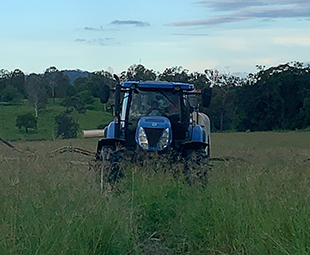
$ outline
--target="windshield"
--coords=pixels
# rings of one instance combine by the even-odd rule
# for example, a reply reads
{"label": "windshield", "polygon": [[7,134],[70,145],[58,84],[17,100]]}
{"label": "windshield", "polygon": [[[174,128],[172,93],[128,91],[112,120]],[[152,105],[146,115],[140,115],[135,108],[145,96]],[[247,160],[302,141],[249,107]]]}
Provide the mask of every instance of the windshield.
{"label": "windshield", "polygon": [[170,92],[164,91],[139,91],[139,93],[132,93],[132,98],[131,105],[129,113],[129,119],[133,120],[137,120],[144,116],[162,116],[169,117],[173,115],[179,115],[180,111],[179,102],[179,97],[177,93]]}

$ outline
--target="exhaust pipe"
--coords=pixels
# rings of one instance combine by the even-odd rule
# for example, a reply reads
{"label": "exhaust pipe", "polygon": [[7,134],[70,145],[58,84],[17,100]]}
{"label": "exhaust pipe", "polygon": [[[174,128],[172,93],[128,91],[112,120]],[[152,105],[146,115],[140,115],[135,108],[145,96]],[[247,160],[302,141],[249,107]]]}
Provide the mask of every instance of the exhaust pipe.
{"label": "exhaust pipe", "polygon": [[120,138],[120,112],[121,106],[120,108],[121,98],[121,88],[120,81],[119,77],[115,74],[114,75],[114,79],[117,81],[115,93],[115,138]]}

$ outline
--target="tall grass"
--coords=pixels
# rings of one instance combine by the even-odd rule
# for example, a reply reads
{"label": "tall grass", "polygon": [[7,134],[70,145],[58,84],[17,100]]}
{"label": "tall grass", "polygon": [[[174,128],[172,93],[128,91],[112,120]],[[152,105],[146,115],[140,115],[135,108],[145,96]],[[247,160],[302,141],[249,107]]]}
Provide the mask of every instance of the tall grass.
{"label": "tall grass", "polygon": [[89,158],[76,154],[66,154],[50,157],[50,152],[59,147],[66,145],[78,146],[95,150],[96,140],[73,140],[67,141],[15,143],[17,148],[29,151],[25,153],[16,153],[0,145],[0,254],[310,254],[310,171],[310,159],[310,133],[288,132],[286,133],[259,133],[213,134],[213,157],[228,156],[235,156],[237,160],[222,162],[215,161],[209,174],[209,182],[205,187],[188,185],[180,178],[173,178],[170,166],[162,167],[149,163],[146,168],[139,165],[127,165],[124,178],[120,180],[112,191],[100,192],[100,184],[93,172],[88,170],[87,165],[72,164],[78,160],[87,162]]}

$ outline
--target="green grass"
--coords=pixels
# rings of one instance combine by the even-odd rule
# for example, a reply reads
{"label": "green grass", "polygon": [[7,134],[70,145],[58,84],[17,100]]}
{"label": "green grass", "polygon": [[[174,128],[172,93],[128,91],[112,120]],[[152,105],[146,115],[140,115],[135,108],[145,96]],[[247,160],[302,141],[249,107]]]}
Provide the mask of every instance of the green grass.
{"label": "green grass", "polygon": [[126,174],[113,191],[100,192],[100,185],[93,172],[88,170],[88,165],[72,164],[77,160],[87,162],[91,159],[82,155],[69,153],[53,156],[49,153],[60,147],[68,145],[81,147],[95,151],[96,139],[82,140],[39,141],[27,142],[17,141],[13,144],[25,153],[15,152],[0,143],[0,254],[299,254],[310,254],[310,248],[310,159],[310,132],[267,132],[265,133],[242,133],[212,134],[212,157],[233,156],[244,159],[224,162],[212,161],[213,166],[209,174],[209,182],[206,187],[190,186],[182,181],[182,177],[175,179],[170,174],[171,167],[162,168],[149,164],[144,168],[138,165],[126,165]]}
{"label": "green grass", "polygon": [[[65,111],[66,108],[59,104],[61,100],[57,99],[55,104],[50,100],[45,109],[40,109],[38,115],[37,124],[38,130],[29,129],[29,133],[27,134],[24,129],[19,130],[16,126],[16,119],[18,115],[24,114],[29,112],[35,115],[33,107],[29,104],[28,100],[24,100],[22,105],[0,105],[0,136],[5,139],[12,141],[13,140],[51,140],[55,138],[55,117]],[[82,130],[87,129],[96,129],[101,124],[108,124],[113,118],[110,113],[103,111],[103,106],[97,98],[94,103],[88,106],[85,114],[79,114],[76,112],[72,113],[78,120],[79,125],[78,136],[81,138]]]}

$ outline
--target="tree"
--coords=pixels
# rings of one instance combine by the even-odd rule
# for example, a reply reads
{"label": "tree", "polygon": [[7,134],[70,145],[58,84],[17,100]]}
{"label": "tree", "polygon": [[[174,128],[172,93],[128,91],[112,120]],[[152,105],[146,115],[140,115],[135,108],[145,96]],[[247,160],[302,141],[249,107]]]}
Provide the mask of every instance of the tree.
{"label": "tree", "polygon": [[71,113],[72,111],[70,110],[68,110],[63,113],[55,117],[55,122],[57,126],[57,130],[56,131],[57,137],[61,136],[66,139],[75,138],[77,137],[77,133],[79,126],[78,122],[72,117]]}
{"label": "tree", "polygon": [[34,108],[35,112],[35,116],[37,119],[38,115],[38,110],[45,107],[47,103],[47,96],[46,91],[43,85],[43,81],[41,76],[36,74],[30,74],[27,78],[25,82],[25,88],[27,92],[29,102]]}
{"label": "tree", "polygon": [[185,82],[185,83],[189,82],[190,78],[189,71],[181,66],[175,66],[177,67],[166,68],[163,73],[159,76],[160,80],[164,81],[173,82]]}
{"label": "tree", "polygon": [[56,67],[52,66],[52,67],[47,68],[44,74],[44,79],[46,80],[47,84],[47,85],[51,90],[51,94],[53,101],[54,104],[55,102],[55,89],[59,84],[57,80],[58,78],[59,71]]}
{"label": "tree", "polygon": [[25,82],[25,77],[24,73],[20,70],[19,69],[16,69],[12,72],[11,76],[10,83],[13,87],[17,89],[19,93],[24,97],[22,98],[26,98],[26,93],[24,84]]}
{"label": "tree", "polygon": [[235,100],[236,88],[241,86],[244,82],[244,80],[229,73],[222,73],[217,70],[207,69],[205,71],[205,75],[207,82],[212,88],[212,99],[211,104],[208,111],[212,120],[213,126],[216,129],[222,131],[232,128],[232,123],[235,117],[235,106],[234,108]]}
{"label": "tree", "polygon": [[74,82],[74,86],[73,86],[77,93],[78,92],[83,91],[88,89],[87,84],[89,80],[87,77],[81,77],[77,78]]}
{"label": "tree", "polygon": [[300,111],[300,114],[299,114],[302,121],[302,128],[306,128],[306,127],[310,126],[310,93],[309,96],[304,98],[303,105],[303,106]]}
{"label": "tree", "polygon": [[90,91],[89,90],[85,90],[83,91],[82,91],[78,93],[78,97],[83,101],[86,103],[84,104],[92,104],[95,100],[93,96],[92,96]]}
{"label": "tree", "polygon": [[58,70],[55,66],[50,66],[52,67],[47,68],[43,76],[44,80],[45,81],[47,86],[50,90],[51,96],[53,100],[53,103],[55,103],[55,98],[58,97],[65,97],[67,93],[67,91],[70,87],[70,81],[69,77],[62,72]]}
{"label": "tree", "polygon": [[250,75],[246,83],[238,92],[235,103],[236,111],[236,129],[242,131],[248,129],[255,131],[271,130],[276,129],[299,129],[305,127],[308,122],[308,100],[310,88],[310,72],[309,67],[299,62],[291,62],[266,69],[258,65],[258,73]]}
{"label": "tree", "polygon": [[141,65],[142,64],[134,65],[136,64],[132,65],[128,68],[127,72],[123,72],[121,76],[121,78],[126,79],[124,80],[140,81],[155,80],[157,75],[156,74],[154,70],[148,69]]}
{"label": "tree", "polygon": [[[97,97],[99,97],[101,88],[104,85],[109,85],[107,86],[112,87],[115,85],[115,81],[112,76],[112,74],[106,71],[103,70],[101,71],[94,72],[89,75],[87,84],[86,85],[88,90],[91,92],[92,96]],[[81,87],[80,86],[79,92],[84,90],[86,90]]]}
{"label": "tree", "polygon": [[73,96],[65,98],[61,103],[61,105],[62,105],[70,109],[70,108],[74,108],[76,110],[80,113],[85,113],[86,111],[86,102],[77,95],[78,96]]}
{"label": "tree", "polygon": [[10,104],[14,103],[19,104],[21,101],[23,96],[22,96],[16,88],[11,85],[8,85],[3,91],[2,96],[2,100],[5,102],[9,102]]}
{"label": "tree", "polygon": [[30,128],[37,129],[37,121],[35,117],[30,113],[26,113],[26,114],[19,115],[16,120],[16,125],[20,130],[23,127],[25,127],[26,133],[28,133],[28,129]]}
{"label": "tree", "polygon": [[198,89],[202,89],[210,86],[210,82],[209,81],[204,73],[194,72],[189,75],[190,76],[189,81],[190,83],[194,84],[195,88]]}
{"label": "tree", "polygon": [[0,69],[0,95],[1,95],[3,91],[9,83],[11,77],[11,73],[7,70],[3,69]]}

